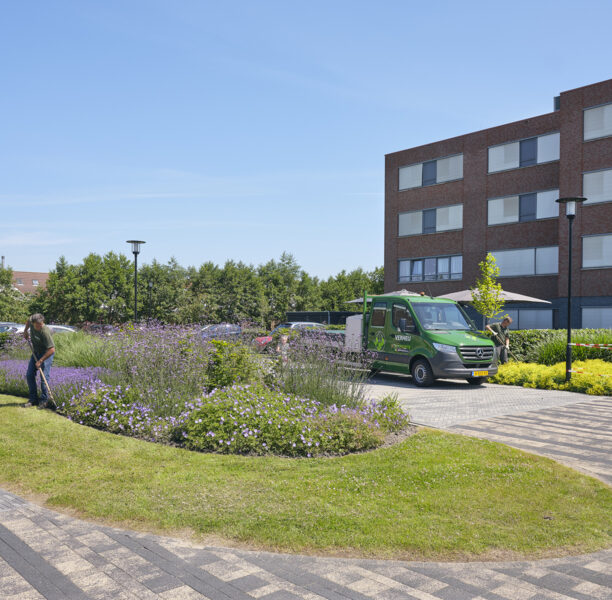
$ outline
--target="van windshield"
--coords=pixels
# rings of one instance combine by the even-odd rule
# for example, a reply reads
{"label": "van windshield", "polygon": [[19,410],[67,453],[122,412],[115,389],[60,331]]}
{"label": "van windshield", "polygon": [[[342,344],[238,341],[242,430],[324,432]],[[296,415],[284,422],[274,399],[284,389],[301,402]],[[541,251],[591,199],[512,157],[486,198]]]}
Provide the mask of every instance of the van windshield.
{"label": "van windshield", "polygon": [[416,302],[411,305],[420,323],[425,330],[474,330],[473,326],[458,305],[449,303],[418,303]]}

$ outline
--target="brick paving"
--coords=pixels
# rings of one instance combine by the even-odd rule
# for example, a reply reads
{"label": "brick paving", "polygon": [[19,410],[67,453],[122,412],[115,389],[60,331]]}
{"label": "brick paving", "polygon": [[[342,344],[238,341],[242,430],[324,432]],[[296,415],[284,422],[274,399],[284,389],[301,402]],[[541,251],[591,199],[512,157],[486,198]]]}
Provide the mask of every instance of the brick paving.
{"label": "brick paving", "polygon": [[[0,490],[0,600],[134,600],[138,599],[281,600],[391,600],[408,599],[431,600],[612,600],[612,549],[582,556],[536,561],[492,563],[432,563],[323,558],[197,546],[181,540],[105,527],[59,514]],[[413,387],[408,379],[378,376],[367,392],[379,397],[392,390],[409,409],[416,423],[489,438],[545,455],[595,475],[611,484],[612,399],[607,398],[488,385],[476,389],[462,382],[446,382],[426,391]]]}

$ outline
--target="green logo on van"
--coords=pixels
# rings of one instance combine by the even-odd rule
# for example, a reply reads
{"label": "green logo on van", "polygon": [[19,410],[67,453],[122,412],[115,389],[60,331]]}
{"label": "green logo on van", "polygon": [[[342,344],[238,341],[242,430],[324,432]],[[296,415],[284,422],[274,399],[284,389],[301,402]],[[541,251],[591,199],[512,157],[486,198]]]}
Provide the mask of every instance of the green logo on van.
{"label": "green logo on van", "polygon": [[382,331],[378,331],[375,336],[374,341],[374,345],[379,352],[384,347],[385,341],[384,335]]}

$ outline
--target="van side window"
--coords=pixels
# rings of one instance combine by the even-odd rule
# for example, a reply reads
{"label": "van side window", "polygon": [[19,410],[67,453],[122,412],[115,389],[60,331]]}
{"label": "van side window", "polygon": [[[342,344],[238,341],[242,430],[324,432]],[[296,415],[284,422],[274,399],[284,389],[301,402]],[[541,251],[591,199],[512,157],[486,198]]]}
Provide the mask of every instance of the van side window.
{"label": "van side window", "polygon": [[379,302],[374,304],[372,311],[371,326],[376,327],[384,327],[385,323],[387,307],[386,303],[382,302]]}
{"label": "van side window", "polygon": [[392,321],[393,325],[397,330],[400,326],[400,319],[406,319],[406,326],[409,327],[413,326],[414,324],[412,317],[406,305],[400,304],[393,304],[392,311]]}

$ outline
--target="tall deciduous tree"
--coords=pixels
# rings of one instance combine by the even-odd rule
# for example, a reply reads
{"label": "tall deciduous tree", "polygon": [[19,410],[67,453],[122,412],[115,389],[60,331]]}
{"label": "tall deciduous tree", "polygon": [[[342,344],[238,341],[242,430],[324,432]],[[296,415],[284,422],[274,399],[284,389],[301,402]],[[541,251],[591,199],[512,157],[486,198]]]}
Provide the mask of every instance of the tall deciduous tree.
{"label": "tall deciduous tree", "polygon": [[26,320],[28,311],[28,301],[26,297],[13,287],[12,281],[13,272],[10,267],[6,268],[0,267],[0,321],[21,322]]}
{"label": "tall deciduous tree", "polygon": [[476,282],[475,286],[471,288],[473,300],[473,305],[476,311],[484,317],[485,321],[502,311],[505,303],[501,295],[502,287],[496,280],[499,275],[499,268],[496,263],[495,258],[491,253],[487,253],[485,259],[479,263],[480,275]]}

